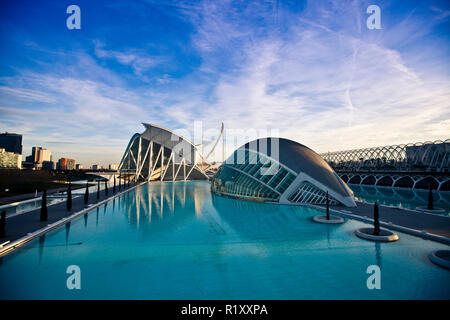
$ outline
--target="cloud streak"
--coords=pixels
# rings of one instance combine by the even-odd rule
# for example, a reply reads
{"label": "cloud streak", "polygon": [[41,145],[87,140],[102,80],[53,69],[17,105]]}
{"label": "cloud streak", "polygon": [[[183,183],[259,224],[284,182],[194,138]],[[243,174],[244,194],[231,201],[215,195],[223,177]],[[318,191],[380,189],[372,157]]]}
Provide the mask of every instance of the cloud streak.
{"label": "cloud streak", "polygon": [[[170,17],[190,25],[183,48],[191,56],[181,63],[191,64],[193,70],[184,75],[173,67],[172,57],[156,54],[147,48],[157,47],[160,43],[145,43],[141,48],[131,45],[123,46],[104,39],[86,41],[83,50],[69,52],[62,50],[44,50],[56,63],[40,64],[42,69],[26,68],[17,69],[15,75],[0,76],[0,126],[5,130],[26,133],[28,148],[49,141],[65,141],[69,143],[52,146],[56,153],[72,152],[86,165],[99,161],[105,164],[118,161],[132,134],[141,131],[140,122],[149,122],[175,129],[192,131],[195,120],[202,120],[205,129],[218,129],[223,121],[226,129],[269,129],[321,152],[345,149],[450,138],[450,104],[449,67],[448,38],[434,33],[441,24],[449,22],[448,8],[435,6],[412,8],[394,14],[395,8],[382,7],[382,30],[367,30],[365,24],[367,1],[344,2],[340,1],[323,2],[309,1],[295,9],[288,3],[275,1],[269,2],[200,1],[195,3],[180,1],[174,3],[148,2],[148,6],[170,10]],[[193,51],[199,62],[190,62]],[[72,58],[70,63],[65,59],[69,54]]]}

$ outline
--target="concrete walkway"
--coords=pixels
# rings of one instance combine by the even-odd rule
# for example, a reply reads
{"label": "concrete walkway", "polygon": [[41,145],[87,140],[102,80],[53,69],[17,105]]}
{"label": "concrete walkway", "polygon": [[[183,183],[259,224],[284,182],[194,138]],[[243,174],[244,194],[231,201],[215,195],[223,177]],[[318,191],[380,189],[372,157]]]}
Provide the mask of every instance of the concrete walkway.
{"label": "concrete walkway", "polygon": [[[36,193],[30,193],[26,194],[22,194],[13,196],[4,197],[0,198],[0,203],[5,204],[7,204],[13,202],[24,200],[35,198]],[[61,187],[59,188],[58,188],[47,190],[47,195],[50,195],[54,193],[63,192],[67,191],[67,187]],[[78,185],[72,184],[72,190],[76,190],[81,188],[85,188],[85,185]],[[38,192],[37,193],[37,197],[41,197],[43,193],[42,191]]]}
{"label": "concrete walkway", "polygon": [[[420,231],[424,230],[429,233],[448,238],[450,238],[450,217],[434,214],[428,214],[406,209],[395,208],[379,205],[379,211],[380,221],[388,223],[391,222],[392,224]],[[373,219],[373,204],[369,204],[361,202],[357,202],[357,208],[350,208],[339,206],[330,206],[330,209],[345,213],[349,213],[358,216]]]}
{"label": "concrete walkway", "polygon": [[[114,195],[112,188],[109,188],[108,196],[105,195],[105,190],[100,190],[100,197],[97,201],[97,192],[93,192],[89,194],[89,201],[88,205],[84,205],[84,195],[72,199],[72,207],[71,211],[67,211],[66,205],[66,201],[49,206],[48,207],[48,220],[43,222],[40,221],[40,208],[32,211],[8,218],[6,221],[6,233],[5,237],[0,238],[0,244],[10,241],[11,243],[27,235],[47,226],[49,224],[56,222],[88,207],[89,204],[93,205]],[[122,184],[121,192],[126,190]],[[119,193],[118,187],[116,187],[116,194]],[[130,184],[131,189],[135,184]]]}

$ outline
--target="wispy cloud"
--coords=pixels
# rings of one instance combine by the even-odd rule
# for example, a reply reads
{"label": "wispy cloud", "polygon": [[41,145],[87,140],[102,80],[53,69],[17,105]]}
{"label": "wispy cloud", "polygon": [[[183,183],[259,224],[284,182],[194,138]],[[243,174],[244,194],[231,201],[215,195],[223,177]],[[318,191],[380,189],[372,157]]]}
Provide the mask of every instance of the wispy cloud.
{"label": "wispy cloud", "polygon": [[104,45],[99,41],[94,41],[95,47],[95,54],[98,58],[102,58],[113,59],[121,64],[129,66],[133,69],[136,75],[142,75],[146,70],[159,64],[164,60],[160,57],[148,55],[144,50],[140,49],[129,49],[125,51],[121,51],[109,50],[104,49]]}
{"label": "wispy cloud", "polygon": [[[49,50],[32,43],[50,62],[39,61],[39,71],[25,68],[17,69],[15,74],[0,77],[0,126],[5,130],[27,133],[27,147],[47,141],[68,141],[64,144],[52,144],[52,149],[62,154],[69,150],[88,164],[97,160],[118,161],[132,133],[141,131],[140,122],[149,122],[177,129],[193,129],[194,120],[203,120],[205,129],[218,128],[223,121],[226,128],[278,130],[282,136],[301,142],[320,152],[351,148],[450,138],[450,88],[448,38],[434,33],[437,26],[449,21],[448,9],[433,5],[420,6],[420,14],[412,7],[394,15],[394,8],[382,7],[382,30],[368,30],[365,25],[367,1],[309,1],[295,9],[290,2],[274,1],[236,1],[162,2],[146,1],[164,12],[170,11],[170,17],[190,24],[189,30],[179,30],[187,37],[182,49],[198,57],[198,61],[181,61],[193,67],[189,73],[182,74],[170,65],[171,58],[155,53],[147,43],[141,47],[116,45],[104,39],[86,42],[83,50]],[[153,82],[149,81],[149,73],[158,68],[158,72],[151,74]]]}

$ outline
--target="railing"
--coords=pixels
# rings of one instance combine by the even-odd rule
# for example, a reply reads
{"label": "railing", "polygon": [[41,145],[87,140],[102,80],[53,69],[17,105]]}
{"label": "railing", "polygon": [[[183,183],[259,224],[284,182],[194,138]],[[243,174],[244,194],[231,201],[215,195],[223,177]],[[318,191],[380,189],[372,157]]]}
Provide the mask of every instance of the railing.
{"label": "railing", "polygon": [[450,160],[450,139],[443,141],[438,140],[433,142],[416,143],[358,149],[324,153],[320,155],[337,171],[375,171],[426,172],[449,172]]}

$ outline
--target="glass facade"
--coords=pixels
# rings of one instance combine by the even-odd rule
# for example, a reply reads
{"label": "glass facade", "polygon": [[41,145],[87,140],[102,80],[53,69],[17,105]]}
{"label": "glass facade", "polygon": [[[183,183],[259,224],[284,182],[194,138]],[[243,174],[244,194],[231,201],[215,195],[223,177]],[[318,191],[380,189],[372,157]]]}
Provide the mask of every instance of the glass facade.
{"label": "glass facade", "polygon": [[282,138],[267,137],[258,139],[247,143],[239,148],[220,166],[218,171],[212,179],[211,188],[215,194],[256,201],[272,202],[283,204],[325,204],[327,192],[330,204],[341,204],[351,207],[356,206],[352,192],[333,170],[317,153],[305,146],[294,141]]}
{"label": "glass facade", "polygon": [[[304,182],[293,192],[291,194],[288,198],[289,201],[294,203],[309,204],[326,204],[326,193],[316,187],[312,184],[308,182]],[[336,205],[339,203],[329,196],[329,205]]]}
{"label": "glass facade", "polygon": [[297,175],[274,160],[260,153],[247,149],[238,149],[227,160],[221,167],[213,179],[212,184],[212,190],[216,193],[234,197],[251,199],[257,201],[278,201],[281,195],[295,179]]}

